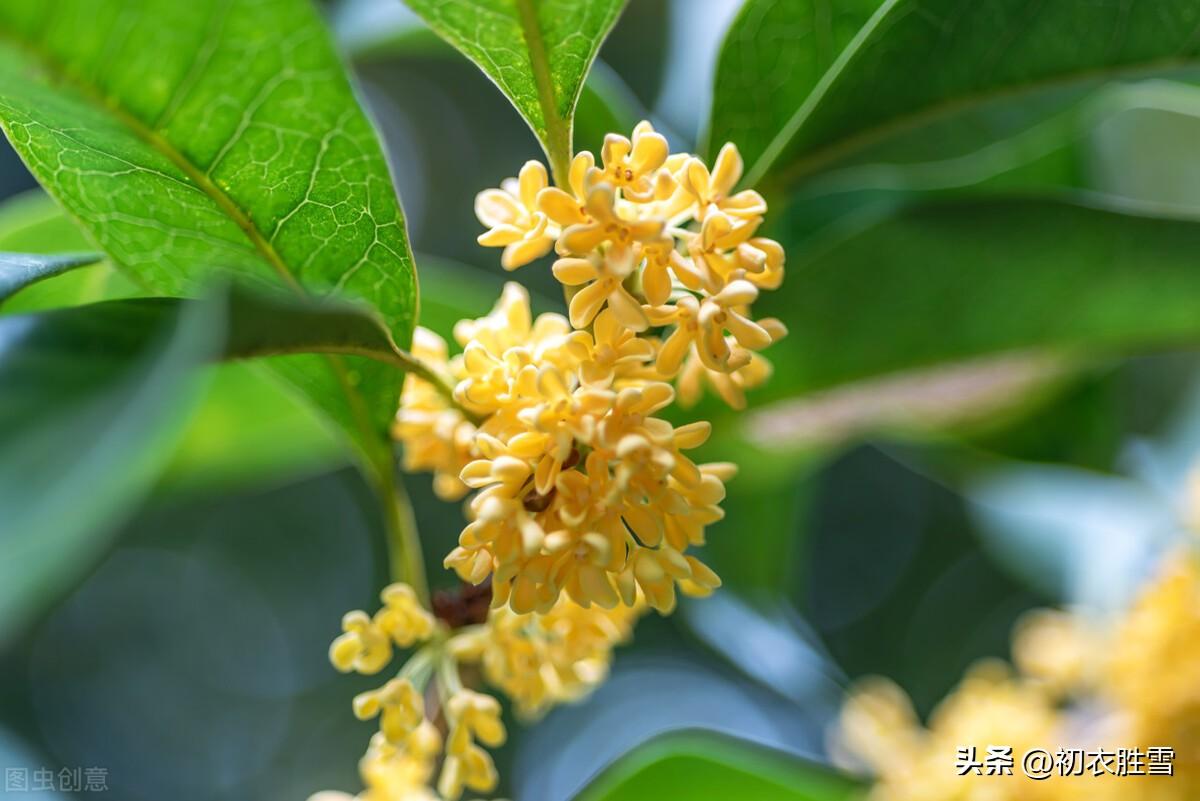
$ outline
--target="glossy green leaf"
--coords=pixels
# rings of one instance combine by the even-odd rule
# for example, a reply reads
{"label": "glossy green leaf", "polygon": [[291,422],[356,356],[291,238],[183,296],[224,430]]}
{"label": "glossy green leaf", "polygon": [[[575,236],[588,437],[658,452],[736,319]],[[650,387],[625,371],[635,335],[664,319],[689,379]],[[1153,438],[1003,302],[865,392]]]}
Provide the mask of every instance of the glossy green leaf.
{"label": "glossy green leaf", "polygon": [[1200,332],[1200,275],[1193,257],[1200,245],[1200,221],[1140,216],[1132,207],[1124,211],[1061,201],[999,198],[920,206],[846,232],[818,247],[798,248],[788,265],[792,277],[780,291],[764,294],[755,311],[779,316],[789,325],[790,335],[766,352],[777,370],[766,397],[791,395],[887,374],[1032,347],[1115,354],[1194,340]]}
{"label": "glossy green leaf", "polygon": [[[246,281],[289,286],[299,292],[364,299],[373,305],[398,341],[407,344],[415,314],[415,280],[404,223],[383,154],[314,8],[305,0],[269,0],[259,3],[157,0],[99,4],[84,0],[14,0],[0,6],[0,123],[34,174],[120,266],[157,294],[196,294],[221,269]],[[280,369],[379,458],[382,434],[392,414],[402,376],[386,366],[306,357],[279,364]]]}
{"label": "glossy green leaf", "polygon": [[94,264],[101,260],[102,256],[92,253],[64,254],[54,255],[0,252],[0,303],[26,287],[43,280],[63,274],[73,269]]}
{"label": "glossy green leaf", "polygon": [[638,748],[606,771],[577,797],[575,801],[635,801],[676,798],[692,801],[728,801],[733,798],[760,801],[848,801],[862,792],[858,784],[826,767],[731,738],[706,732],[682,732],[663,736]]}
{"label": "glossy green leaf", "polygon": [[193,409],[200,389],[194,368],[216,353],[218,321],[213,319],[214,306],[201,304],[172,310],[146,309],[144,313],[110,303],[86,308],[0,318],[0,471],[0,641],[9,637],[45,604],[80,576],[106,548],[107,536],[149,489],[170,454],[181,424]]}
{"label": "glossy green leaf", "polygon": [[[746,152],[750,181],[794,182],[837,163],[861,159],[895,141],[917,142],[947,158],[956,138],[974,138],[1054,112],[1070,99],[1106,81],[1178,69],[1196,63],[1200,42],[1193,34],[1200,21],[1200,7],[1187,1],[1108,5],[1074,0],[1032,6],[1023,0],[994,0],[965,4],[955,0],[886,0],[841,52],[801,103],[789,93],[777,93],[780,104],[769,113],[775,119],[787,119],[767,143]],[[731,32],[716,83],[716,98],[747,91],[746,87],[770,79],[772,62],[736,52],[761,46],[752,33],[764,14],[771,13],[777,30],[784,30],[787,18],[804,25],[808,4],[785,0],[750,0]],[[746,124],[725,99],[718,99],[713,123],[714,141]],[[945,126],[948,120],[970,118],[971,125]],[[1006,119],[1016,105],[1020,120]]]}
{"label": "glossy green leaf", "polygon": [[407,4],[425,20],[431,28],[479,66],[507,96],[537,135],[556,174],[563,173],[571,154],[573,115],[584,81],[603,40],[614,25],[627,0],[406,0]]}

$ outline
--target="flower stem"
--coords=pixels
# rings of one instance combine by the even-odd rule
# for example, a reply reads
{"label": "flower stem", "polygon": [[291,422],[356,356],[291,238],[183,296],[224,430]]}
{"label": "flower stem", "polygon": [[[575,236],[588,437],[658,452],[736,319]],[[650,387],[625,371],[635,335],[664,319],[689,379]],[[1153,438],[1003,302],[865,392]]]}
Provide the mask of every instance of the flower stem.
{"label": "flower stem", "polygon": [[424,559],[411,502],[400,477],[390,463],[382,478],[386,486],[382,488],[384,520],[388,547],[391,577],[395,581],[401,581],[411,586],[423,604],[428,608],[430,601],[429,591],[424,568]]}

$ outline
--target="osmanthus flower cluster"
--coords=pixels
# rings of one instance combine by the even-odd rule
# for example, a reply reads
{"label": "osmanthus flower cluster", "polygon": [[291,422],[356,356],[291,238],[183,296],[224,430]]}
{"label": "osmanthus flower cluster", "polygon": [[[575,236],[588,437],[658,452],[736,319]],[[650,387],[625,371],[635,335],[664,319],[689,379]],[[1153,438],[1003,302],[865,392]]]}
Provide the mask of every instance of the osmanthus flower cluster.
{"label": "osmanthus flower cluster", "polygon": [[[614,647],[629,638],[635,621],[645,609],[642,604],[610,610],[586,609],[565,598],[545,614],[520,615],[505,607],[491,609],[487,587],[437,593],[428,612],[408,585],[395,583],[382,591],[382,607],[372,615],[354,610],[343,618],[343,632],[330,646],[330,660],[339,671],[375,675],[392,663],[395,649],[413,649],[400,670],[380,687],[355,697],[352,708],[359,719],[378,719],[380,725],[359,765],[365,788],[358,801],[454,801],[466,790],[490,792],[499,778],[487,749],[501,745],[507,737],[496,697],[464,686],[461,668],[476,665],[488,683],[510,696],[522,716],[535,717],[558,703],[580,699],[606,677]],[[343,793],[319,793],[309,801],[345,801],[354,797]]]}
{"label": "osmanthus flower cluster", "polygon": [[394,428],[406,469],[432,471],[437,496],[465,500],[466,525],[445,563],[463,581],[459,590],[436,595],[429,608],[403,583],[385,589],[379,612],[349,612],[329,655],[339,671],[381,672],[399,648],[413,651],[393,679],[354,700],[356,715],[379,719],[380,728],[360,766],[367,801],[455,801],[466,791],[490,793],[498,778],[488,751],[506,738],[498,700],[461,680],[475,674],[510,698],[521,717],[535,717],[555,704],[579,699],[605,678],[615,646],[629,638],[636,620],[649,609],[670,614],[680,592],[703,597],[721,581],[691,550],[705,543],[705,527],[721,519],[725,485],[737,470],[731,463],[697,463],[689,454],[711,435],[708,421],[674,425],[663,414],[674,402],[695,400],[706,384],[735,407],[771,370],[759,352],[786,333],[777,319],[755,319],[751,309],[760,292],[780,286],[784,255],[779,244],[757,235],[767,205],[754,190],[735,192],[743,164],[733,144],[723,148],[711,168],[690,154],[669,154],[666,139],[642,122],[629,137],[607,136],[599,165],[589,152],[574,157],[567,186],[550,186],[543,165],[529,161],[516,178],[477,196],[476,212],[487,228],[479,243],[503,248],[502,266],[514,269],[555,251],[552,272],[564,287],[569,313],[533,315],[527,291],[510,282],[489,315],[458,322],[453,332],[459,353],[432,331],[417,329],[412,350],[428,371],[406,379]]}
{"label": "osmanthus flower cluster", "polygon": [[[1166,557],[1157,574],[1130,608],[1111,620],[1099,620],[1079,612],[1039,610],[1019,623],[1014,638],[1015,670],[991,659],[976,666],[922,726],[904,692],[888,680],[864,680],[849,696],[833,734],[832,752],[845,766],[868,769],[877,779],[869,798],[874,801],[1176,801],[1200,797],[1200,561],[1191,549],[1182,549]],[[1029,748],[1099,750],[1114,752],[1098,776],[1084,764],[1081,775],[1034,780],[1021,774],[1020,758]],[[1013,776],[959,775],[955,765],[957,749],[975,747],[980,760],[990,745],[1012,745],[1016,761]],[[1159,746],[1174,748],[1173,776],[1116,775],[1116,749],[1146,749]]]}

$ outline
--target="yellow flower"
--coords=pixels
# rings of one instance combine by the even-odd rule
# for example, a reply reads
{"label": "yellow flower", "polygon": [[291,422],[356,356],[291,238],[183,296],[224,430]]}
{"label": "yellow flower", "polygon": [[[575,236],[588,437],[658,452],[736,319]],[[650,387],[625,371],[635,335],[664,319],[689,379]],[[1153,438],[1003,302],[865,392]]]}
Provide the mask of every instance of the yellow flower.
{"label": "yellow flower", "polygon": [[1052,694],[1063,694],[1087,687],[1093,681],[1099,646],[1098,638],[1081,615],[1055,610],[1039,609],[1026,614],[1015,627],[1013,637],[1013,661],[1023,674],[1040,683]]}
{"label": "yellow flower", "polygon": [[[768,380],[773,369],[769,361],[759,353],[749,353],[749,359],[742,367],[726,372],[709,369],[697,354],[693,346],[680,371],[677,381],[679,403],[685,407],[693,406],[700,399],[704,386],[708,386],[731,408],[740,410],[746,407],[745,392],[760,386]],[[731,342],[727,339],[731,352],[736,348],[736,341]],[[740,360],[741,356],[731,357],[731,361]]]}
{"label": "yellow flower", "polygon": [[582,332],[577,341],[583,349],[579,370],[580,379],[585,384],[601,387],[621,387],[630,383],[641,383],[655,377],[649,366],[656,356],[655,342],[639,336],[627,326],[623,326],[611,310],[605,309],[594,319],[591,333]]}
{"label": "yellow flower", "polygon": [[482,792],[492,791],[497,783],[497,774],[493,761],[486,751],[474,743],[478,740],[492,747],[502,745],[506,738],[506,732],[500,718],[500,706],[494,697],[461,688],[452,695],[446,705],[446,716],[450,728],[446,744],[446,755],[438,785],[439,793],[449,801],[457,800],[465,787]]}
{"label": "yellow flower", "polygon": [[1162,788],[1163,798],[1191,799],[1200,794],[1200,565],[1191,550],[1181,549],[1168,556],[1159,574],[1115,627],[1113,639],[1106,649],[1100,692],[1119,709],[1128,729],[1127,737],[1133,742],[1174,747],[1176,776]]}
{"label": "yellow flower", "polygon": [[696,219],[703,221],[711,208],[736,217],[747,219],[757,219],[767,212],[767,204],[760,194],[752,189],[733,194],[733,190],[742,176],[744,165],[737,147],[732,143],[726,143],[719,152],[711,173],[701,160],[696,158],[689,159],[682,173],[682,183],[695,199],[696,205],[694,213]]}
{"label": "yellow flower", "polygon": [[433,634],[435,623],[433,616],[422,606],[413,589],[406,584],[394,583],[383,589],[381,596],[384,606],[375,616],[375,624],[382,631],[389,635],[398,646],[404,648],[427,639]]}
{"label": "yellow flower", "polygon": [[402,584],[394,584],[385,588],[380,595],[385,606],[372,618],[362,611],[353,611],[346,614],[342,622],[343,634],[334,640],[330,647],[330,660],[340,672],[377,673],[392,660],[393,645],[406,648],[433,635],[434,619],[420,604],[411,588]]}
{"label": "yellow flower", "polygon": [[[359,764],[359,771],[367,790],[356,796],[335,792],[322,792],[311,796],[307,801],[441,801],[428,785],[433,773],[433,758],[437,754],[399,747],[387,741],[382,734],[376,734]],[[440,737],[434,728],[433,736],[438,737],[440,746]]]}
{"label": "yellow flower", "polygon": [[380,729],[387,741],[397,745],[402,744],[424,719],[424,702],[421,694],[409,680],[397,678],[390,681],[379,689],[365,692],[355,697],[353,705],[355,715],[362,721],[380,716]]}
{"label": "yellow flower", "polygon": [[642,121],[634,128],[632,140],[617,134],[607,134],[601,151],[604,179],[622,191],[623,196],[635,201],[644,202],[654,199],[663,199],[674,192],[675,183],[668,172],[659,172],[670,154],[667,141],[662,135],[655,132],[648,121]]}
{"label": "yellow flower", "polygon": [[[867,766],[878,777],[869,797],[871,801],[1048,801],[1073,797],[1064,794],[1071,780],[1055,778],[1042,782],[1021,774],[1020,759],[1031,748],[1052,748],[1063,742],[1059,716],[1049,698],[1013,676],[1001,662],[985,661],[972,668],[959,686],[932,714],[927,728],[921,726],[906,696],[899,688],[883,679],[866,680],[851,692],[833,734],[833,752],[840,763]],[[1014,757],[1013,776],[959,775],[955,762],[959,748],[974,748],[978,760],[983,761],[992,745],[1011,746]],[[1081,781],[1100,781],[1089,776]]]}
{"label": "yellow flower", "polygon": [[510,697],[523,717],[534,718],[558,703],[575,701],[590,692],[606,677],[614,647],[629,639],[634,624],[646,607],[639,601],[609,610],[596,607],[585,608],[564,597],[546,614],[519,615],[504,607],[493,609],[485,624],[465,630],[453,638],[448,646],[460,661],[480,663],[487,681]]}
{"label": "yellow flower", "polygon": [[445,710],[452,729],[446,746],[449,753],[460,753],[476,738],[492,748],[502,745],[506,738],[506,732],[500,717],[500,706],[497,700],[491,696],[468,690],[462,690],[452,695]]}
{"label": "yellow flower", "polygon": [[392,644],[388,635],[377,626],[365,612],[356,610],[348,613],[343,617],[342,624],[343,634],[333,641],[329,649],[330,660],[337,670],[344,673],[354,671],[365,674],[373,674],[379,672],[392,658]]}
{"label": "yellow flower", "polygon": [[[459,410],[449,407],[439,390],[424,380],[410,373],[405,379],[400,404],[392,430],[393,436],[404,444],[404,468],[409,471],[431,471],[435,474],[434,489],[439,498],[451,501],[460,498],[469,490],[457,477],[470,458],[471,444],[475,434],[475,426],[467,420]],[[432,331],[419,327],[414,330],[413,355],[437,372],[449,376],[450,370],[446,343]]]}
{"label": "yellow flower", "polygon": [[[591,153],[580,153],[572,160],[567,187],[545,186],[544,170],[517,189],[487,197],[499,211],[488,218],[500,224],[484,236],[502,243],[515,236],[556,236],[554,274],[568,290],[571,326],[577,330],[589,328],[602,310],[610,310],[616,322],[635,334],[654,326],[674,327],[664,338],[658,364],[660,375],[689,382],[687,397],[694,397],[707,383],[730,403],[744,403],[744,390],[770,373],[760,366],[744,371],[755,352],[784,336],[787,329],[777,320],[754,320],[749,308],[759,291],[779,288],[783,279],[784,252],[776,241],[755,235],[767,210],[765,200],[753,189],[736,190],[744,165],[734,144],[723,146],[711,171],[700,159],[685,153],[670,154],[666,139],[642,121],[628,138],[612,133],[606,138],[598,168]],[[701,381],[695,367],[682,377],[679,370],[692,349],[701,358],[706,370],[739,377]],[[658,347],[658,339],[644,337],[650,347]],[[544,230],[534,219],[548,220]],[[588,377],[588,383],[607,383]]]}
{"label": "yellow flower", "polygon": [[645,331],[649,324],[641,305],[623,284],[634,268],[633,250],[625,249],[607,252],[603,257],[594,255],[587,258],[564,258],[554,262],[553,273],[560,282],[569,287],[579,287],[571,298],[569,311],[571,324],[578,329],[586,328],[606,305],[620,323],[635,332]]}
{"label": "yellow flower", "polygon": [[612,185],[601,181],[599,171],[595,170],[587,177],[587,193],[584,205],[587,220],[570,225],[563,230],[556,247],[560,255],[588,254],[607,243],[612,250],[629,250],[636,243],[658,242],[663,236],[665,221],[656,219],[627,218],[618,213],[616,191]]}
{"label": "yellow flower", "polygon": [[522,168],[517,179],[506,179],[500,189],[485,190],[478,195],[475,202],[476,217],[490,229],[478,237],[479,244],[490,247],[503,247],[502,266],[507,270],[513,270],[548,253],[560,231],[537,207],[537,194],[549,184],[545,166],[535,161],[529,161]]}
{"label": "yellow flower", "polygon": [[[760,350],[785,335],[786,329],[775,319],[757,322],[746,317],[743,310],[758,297],[758,289],[748,281],[738,280],[731,283],[713,297],[700,301],[691,296],[685,296],[672,306],[662,306],[649,309],[649,319],[655,325],[676,325],[675,329],[662,344],[657,361],[658,371],[664,376],[675,376],[692,346],[702,362],[710,370],[728,373],[741,369],[750,362],[750,351]],[[727,330],[739,348],[732,347],[726,337]]]}
{"label": "yellow flower", "polygon": [[[850,694],[832,736],[834,753],[842,764],[868,766],[878,777],[870,801],[1027,801],[1189,801],[1200,793],[1200,642],[1200,567],[1193,553],[1183,550],[1168,555],[1161,570],[1130,608],[1104,623],[1077,612],[1038,610],[1026,616],[1015,629],[1014,658],[1022,673],[1014,675],[1003,665],[987,659],[972,669],[960,686],[938,707],[925,729],[919,725],[903,692],[881,679],[863,683]],[[1172,777],[1056,776],[1035,782],[1021,775],[1017,761],[1013,778],[958,776],[949,767],[958,747],[975,747],[979,759],[995,744],[1011,745],[1017,759],[1029,748],[1139,748],[1165,746],[1174,749]]]}

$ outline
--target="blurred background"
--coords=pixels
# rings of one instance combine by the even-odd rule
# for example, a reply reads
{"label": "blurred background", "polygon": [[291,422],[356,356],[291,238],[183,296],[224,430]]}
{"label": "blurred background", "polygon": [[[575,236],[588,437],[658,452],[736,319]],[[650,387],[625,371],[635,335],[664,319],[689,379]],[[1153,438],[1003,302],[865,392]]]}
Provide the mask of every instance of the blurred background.
{"label": "blurred background", "polygon": [[[1187,471],[1200,447],[1200,387],[1195,356],[1179,353],[1123,361],[995,360],[951,373],[910,375],[856,390],[763,405],[712,448],[718,457],[734,450],[747,468],[731,486],[726,520],[712,528],[706,559],[726,580],[725,590],[666,619],[646,618],[617,658],[612,679],[581,705],[555,710],[537,727],[518,728],[498,756],[503,796],[525,801],[566,801],[629,749],[666,731],[707,729],[817,762],[825,760],[825,730],[848,682],[867,673],[891,676],[926,713],[981,655],[1007,655],[1011,624],[1031,606],[1116,600],[1185,524]],[[0,651],[0,765],[105,766],[110,796],[127,800],[302,799],[320,789],[358,790],[356,763],[374,726],[352,718],[349,700],[375,680],[335,674],[325,654],[345,609],[371,607],[388,574],[381,530],[365,486],[317,419],[248,364],[214,368],[207,393],[149,500],[119,528],[115,548],[78,587]],[[525,123],[478,70],[435,38],[395,0],[348,0],[324,5],[390,153],[418,260],[424,295],[422,323],[447,335],[452,319],[427,286],[457,286],[484,314],[504,281],[496,253],[476,246],[472,197],[541,155]],[[577,118],[576,148],[598,150],[604,134],[649,117],[679,151],[694,148],[706,118],[714,56],[737,0],[634,0],[601,53]],[[1200,91],[1182,82],[1152,87],[1172,100],[1154,105],[1125,95],[1110,114],[1088,116],[1070,138],[1072,171],[1138,199],[1195,205],[1200,158],[1194,152]],[[0,250],[63,249],[72,238],[7,145],[0,145]],[[459,508],[435,500],[425,475],[408,478],[433,582],[451,582],[439,563],[462,527]],[[816,228],[830,221],[844,192],[875,190],[846,176],[789,211],[787,225]],[[546,311],[562,308],[549,271],[535,264],[520,273]],[[58,296],[33,288],[3,309],[6,314],[45,308]],[[1038,161],[1048,153],[1016,135],[1009,157]]]}

